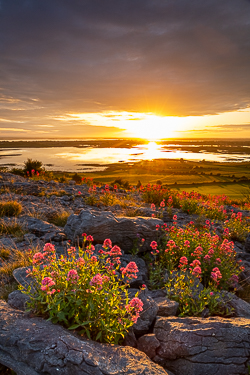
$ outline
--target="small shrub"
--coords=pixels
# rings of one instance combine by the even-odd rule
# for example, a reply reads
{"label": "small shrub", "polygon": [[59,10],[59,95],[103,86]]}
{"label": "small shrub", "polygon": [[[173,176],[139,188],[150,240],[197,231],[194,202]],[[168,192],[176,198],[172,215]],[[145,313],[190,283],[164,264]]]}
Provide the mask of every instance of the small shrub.
{"label": "small shrub", "polygon": [[39,177],[39,174],[42,170],[42,164],[44,164],[40,161],[31,159],[32,158],[28,158],[26,162],[24,162],[24,168],[23,170],[25,175],[29,176],[27,177],[33,177],[31,176],[38,175]]}
{"label": "small shrub", "polygon": [[130,188],[130,184],[128,180],[124,180],[124,179],[120,177],[116,179],[110,184],[113,186],[117,185],[121,188],[123,188],[128,190]]}
{"label": "small shrub", "polygon": [[[27,292],[31,297],[30,309],[48,318],[54,323],[61,323],[69,329],[76,329],[90,339],[102,342],[117,343],[123,338],[128,329],[137,320],[143,304],[137,296],[129,301],[127,289],[129,279],[135,278],[138,269],[135,263],[131,262],[124,268],[120,270],[119,258],[121,251],[117,245],[113,247],[109,239],[105,240],[103,246],[104,250],[100,251],[99,260],[93,255],[92,236],[84,235],[83,248],[78,250],[78,256],[76,256],[77,249],[70,247],[67,251],[67,256],[57,259],[54,246],[50,244],[46,244],[42,252],[36,253],[33,257],[33,270],[29,273],[35,281],[36,293]],[[116,274],[121,270],[121,278]],[[40,265],[46,265],[43,269]]]}
{"label": "small shrub", "polygon": [[81,184],[82,180],[82,178],[79,174],[75,173],[72,177],[72,181],[73,179],[76,183],[77,184]]}
{"label": "small shrub", "polygon": [[72,214],[71,213],[67,211],[62,211],[64,212],[58,213],[49,219],[48,221],[53,224],[57,226],[64,227],[66,225],[68,217]]}
{"label": "small shrub", "polygon": [[0,202],[0,217],[5,216],[9,217],[13,216],[17,216],[21,213],[22,209],[22,205],[16,201],[8,201],[6,202]]}

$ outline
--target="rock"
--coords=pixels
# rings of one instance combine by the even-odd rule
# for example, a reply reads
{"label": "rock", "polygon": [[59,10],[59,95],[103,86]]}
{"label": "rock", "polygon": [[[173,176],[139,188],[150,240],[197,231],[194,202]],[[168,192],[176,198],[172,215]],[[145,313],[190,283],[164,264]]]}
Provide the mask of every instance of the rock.
{"label": "rock", "polygon": [[179,307],[179,303],[175,301],[167,299],[166,297],[159,297],[154,299],[158,306],[158,311],[157,315],[160,316],[168,317],[169,316],[175,316],[177,315],[177,311]]}
{"label": "rock", "polygon": [[26,305],[26,301],[27,303],[30,299],[29,296],[23,293],[20,290],[16,290],[9,294],[8,299],[8,304],[12,307],[19,310],[25,311]]}
{"label": "rock", "polygon": [[86,233],[92,235],[96,243],[102,243],[106,238],[110,238],[113,244],[120,246],[124,251],[128,251],[132,249],[134,241],[138,239],[138,235],[146,240],[140,251],[151,250],[150,245],[151,241],[155,239],[155,227],[157,224],[161,225],[164,223],[159,219],[135,217],[137,218],[120,217],[115,217],[112,212],[105,212],[90,210],[82,210],[79,215],[71,215],[68,219],[66,226],[64,227],[64,231],[67,237],[74,242],[82,238],[82,233]]}
{"label": "rock", "polygon": [[31,265],[30,267],[22,267],[18,268],[13,271],[13,276],[17,282],[19,284],[25,288],[23,289],[27,289],[30,285],[31,286],[31,290],[32,294],[36,289],[34,287],[34,282],[30,275],[27,278],[27,272],[25,271],[28,271],[32,269]]}
{"label": "rock", "polygon": [[19,375],[37,375],[48,374],[53,375],[57,374],[64,375],[117,375],[121,374],[126,375],[171,375],[158,365],[153,363],[145,354],[134,348],[97,343],[90,340],[85,340],[60,326],[44,320],[40,318],[29,318],[22,311],[12,309],[5,301],[0,301],[0,363],[14,370]]}
{"label": "rock", "polygon": [[145,353],[149,358],[152,358],[156,356],[156,349],[161,345],[158,339],[156,338],[155,334],[148,334],[141,336],[138,340],[137,344],[137,348],[141,351]]}
{"label": "rock", "polygon": [[167,293],[165,289],[159,289],[150,291],[148,289],[148,295],[149,295],[154,299],[161,297],[166,297]]}
{"label": "rock", "polygon": [[250,233],[249,233],[246,239],[244,248],[247,253],[250,253]]}
{"label": "rock", "polygon": [[233,316],[238,317],[250,318],[250,304],[242,299],[231,293],[227,293],[227,295],[230,299],[227,303],[228,306],[233,309]]}
{"label": "rock", "polygon": [[[149,330],[156,317],[158,310],[158,306],[154,300],[148,295],[147,290],[143,290],[139,292],[138,297],[142,300],[143,304],[143,310],[140,314],[140,316],[137,321],[138,322],[133,325],[133,329],[136,335],[140,335],[143,334],[148,333]],[[133,289],[129,294],[131,298],[135,293]]]}
{"label": "rock", "polygon": [[171,371],[176,375],[212,375],[216,374],[223,375],[245,375],[247,372],[247,363],[250,357],[250,320],[242,318],[224,319],[219,317],[206,319],[200,318],[159,317],[157,317],[153,332],[161,345],[157,350],[157,354],[152,358],[155,362],[160,364]]}
{"label": "rock", "polygon": [[58,227],[54,225],[36,218],[28,216],[23,216],[23,217],[19,219],[26,227],[28,231],[37,235],[37,236],[41,236],[46,235],[50,233],[56,232],[60,232],[59,228]]}
{"label": "rock", "polygon": [[124,341],[124,345],[127,346],[133,347],[136,348],[137,346],[137,342],[135,334],[132,327],[130,327],[128,332],[125,337]]}

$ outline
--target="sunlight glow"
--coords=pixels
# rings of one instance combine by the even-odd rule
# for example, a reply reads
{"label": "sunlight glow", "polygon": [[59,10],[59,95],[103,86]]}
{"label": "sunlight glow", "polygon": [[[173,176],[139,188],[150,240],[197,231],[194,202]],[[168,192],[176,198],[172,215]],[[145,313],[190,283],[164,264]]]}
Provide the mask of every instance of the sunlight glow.
{"label": "sunlight glow", "polygon": [[106,111],[95,113],[69,113],[64,115],[53,117],[54,120],[68,123],[71,125],[87,125],[109,127],[111,129],[118,128],[122,130],[119,134],[119,138],[142,138],[150,141],[178,137],[198,137],[200,136],[211,137],[216,134],[218,136],[225,135],[225,130],[229,137],[232,125],[242,124],[242,128],[238,129],[243,133],[248,131],[247,127],[250,123],[250,109],[248,109],[212,115],[179,117],[177,116],[162,116],[152,113],[144,113],[120,111]]}

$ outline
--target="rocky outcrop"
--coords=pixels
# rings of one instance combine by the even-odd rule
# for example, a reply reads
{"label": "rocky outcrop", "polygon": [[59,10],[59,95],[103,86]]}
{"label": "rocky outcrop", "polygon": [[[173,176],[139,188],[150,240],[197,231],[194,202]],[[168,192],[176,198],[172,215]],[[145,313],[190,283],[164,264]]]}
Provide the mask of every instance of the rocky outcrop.
{"label": "rocky outcrop", "polygon": [[163,221],[159,219],[137,217],[133,218],[123,217],[115,217],[112,212],[103,212],[91,210],[82,210],[79,215],[71,215],[68,219],[66,226],[64,227],[64,231],[67,236],[67,238],[75,242],[81,239],[83,233],[91,234],[97,243],[102,243],[106,238],[110,238],[113,243],[121,247],[125,251],[131,250],[135,241],[137,241],[138,237],[146,239],[144,245],[140,250],[143,251],[150,248],[149,245],[155,238],[155,225],[163,225]]}
{"label": "rocky outcrop", "polygon": [[144,353],[132,348],[98,343],[80,338],[58,325],[53,324],[40,318],[31,318],[19,310],[14,310],[5,301],[0,301],[0,363],[14,370],[19,375],[52,375],[56,374],[65,375],[162,375],[172,375],[168,372],[158,365],[153,363]]}
{"label": "rocky outcrop", "polygon": [[[219,317],[206,319],[198,318],[157,317],[153,332],[160,345],[156,350],[156,355],[151,359],[172,371],[177,375],[240,375],[245,375],[247,372],[247,365],[250,360],[250,321],[244,318],[224,319]],[[149,340],[147,337],[142,344]]]}

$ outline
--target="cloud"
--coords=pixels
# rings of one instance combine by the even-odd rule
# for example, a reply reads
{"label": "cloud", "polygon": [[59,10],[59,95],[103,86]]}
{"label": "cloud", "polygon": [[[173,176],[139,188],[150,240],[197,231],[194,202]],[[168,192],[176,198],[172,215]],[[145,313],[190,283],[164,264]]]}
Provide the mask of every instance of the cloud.
{"label": "cloud", "polygon": [[250,107],[250,2],[246,0],[194,0],[190,1],[182,0],[128,0],[124,1],[110,0],[53,0],[2,0],[0,11],[0,77],[1,87],[0,108],[11,121],[29,119],[35,124],[46,121],[49,116],[63,116],[68,113],[98,112],[112,110],[117,111],[152,112],[164,115],[184,116],[213,114]]}

